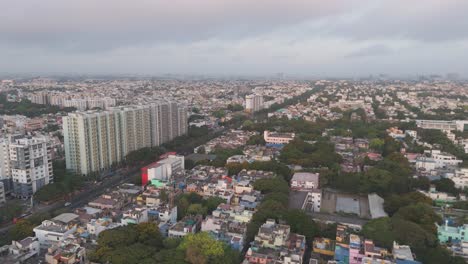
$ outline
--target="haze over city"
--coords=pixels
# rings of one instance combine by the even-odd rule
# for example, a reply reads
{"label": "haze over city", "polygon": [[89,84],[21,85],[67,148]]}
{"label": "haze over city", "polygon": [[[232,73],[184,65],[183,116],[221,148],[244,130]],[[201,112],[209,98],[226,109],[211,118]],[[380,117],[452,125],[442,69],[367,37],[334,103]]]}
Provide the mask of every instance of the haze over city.
{"label": "haze over city", "polygon": [[280,72],[293,76],[353,77],[382,73],[400,77],[428,74],[458,73],[463,77],[467,77],[468,19],[466,13],[468,1],[461,0],[389,1],[375,0],[341,1],[334,0],[326,1],[306,0],[294,1],[262,0],[250,1],[246,0],[226,1],[209,0],[193,1],[186,0],[166,1],[137,0],[133,1],[113,0],[95,1],[91,0],[71,1],[50,0],[38,1],[3,1],[0,19],[0,73],[5,74],[143,74],[151,75],[174,74],[268,76]]}
{"label": "haze over city", "polygon": [[74,0],[0,0],[0,167],[0,264],[423,264],[466,264],[468,260],[468,50],[468,0]]}

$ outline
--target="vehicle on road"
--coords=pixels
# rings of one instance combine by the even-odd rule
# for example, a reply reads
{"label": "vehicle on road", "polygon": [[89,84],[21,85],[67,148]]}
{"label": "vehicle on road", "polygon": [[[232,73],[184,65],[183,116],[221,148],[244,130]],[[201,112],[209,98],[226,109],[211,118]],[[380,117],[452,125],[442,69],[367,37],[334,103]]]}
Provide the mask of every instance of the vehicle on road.
{"label": "vehicle on road", "polygon": [[66,207],[70,206],[72,204],[69,202],[67,202],[63,205]]}

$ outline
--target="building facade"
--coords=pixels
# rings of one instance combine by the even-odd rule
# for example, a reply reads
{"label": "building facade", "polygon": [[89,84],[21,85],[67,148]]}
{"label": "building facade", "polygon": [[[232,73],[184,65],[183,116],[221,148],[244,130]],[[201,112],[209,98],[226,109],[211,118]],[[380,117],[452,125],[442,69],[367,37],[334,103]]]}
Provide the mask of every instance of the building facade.
{"label": "building facade", "polygon": [[260,110],[263,109],[264,105],[263,95],[247,95],[245,98],[246,103],[245,108],[246,111],[249,112],[255,112]]}
{"label": "building facade", "polygon": [[4,193],[11,193],[14,197],[25,198],[30,197],[41,188],[49,183],[53,182],[53,172],[51,154],[51,148],[50,139],[44,136],[38,136],[34,137],[17,135],[10,135],[0,140],[0,164],[1,182],[3,183]]}
{"label": "building facade", "polygon": [[64,141],[67,169],[83,175],[108,169],[113,165],[123,160],[128,153],[143,148],[157,146],[187,133],[187,115],[185,109],[172,102],[159,102],[146,105],[128,106],[113,108],[106,111],[92,111],[72,113],[63,118]]}
{"label": "building facade", "polygon": [[2,182],[0,182],[0,205],[4,204],[6,202],[5,193],[4,183]]}

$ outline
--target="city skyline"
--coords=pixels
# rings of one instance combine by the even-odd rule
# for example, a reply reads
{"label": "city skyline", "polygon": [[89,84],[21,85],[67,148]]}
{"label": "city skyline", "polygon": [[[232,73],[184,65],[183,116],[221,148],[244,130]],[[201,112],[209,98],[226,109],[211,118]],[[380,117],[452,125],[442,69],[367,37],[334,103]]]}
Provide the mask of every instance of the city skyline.
{"label": "city skyline", "polygon": [[0,57],[4,58],[0,63],[0,74],[135,74],[152,75],[177,74],[227,76],[237,75],[250,76],[270,76],[281,72],[288,76],[355,77],[384,73],[393,76],[412,76],[424,74],[438,74],[457,73],[463,78],[467,77],[466,63],[468,56],[464,51],[468,46],[467,36],[468,20],[464,14],[468,7],[468,2],[459,0],[437,1],[339,1],[225,1],[204,0],[195,2],[191,1],[80,1],[72,4],[54,0],[47,0],[36,3],[31,1],[11,2],[5,5],[5,16],[0,17]]}

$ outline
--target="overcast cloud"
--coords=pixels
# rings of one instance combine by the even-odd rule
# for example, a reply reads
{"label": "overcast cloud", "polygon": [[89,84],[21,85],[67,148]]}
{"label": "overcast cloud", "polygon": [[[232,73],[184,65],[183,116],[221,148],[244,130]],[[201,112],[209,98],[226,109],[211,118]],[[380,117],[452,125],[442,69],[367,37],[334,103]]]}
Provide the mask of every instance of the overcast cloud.
{"label": "overcast cloud", "polygon": [[468,76],[468,1],[464,0],[181,0],[17,0],[0,0],[0,73],[80,73],[103,74],[111,73],[152,74],[177,73],[181,74],[266,75],[282,72],[289,74],[317,76],[352,76],[383,73],[403,75],[456,72]]}

